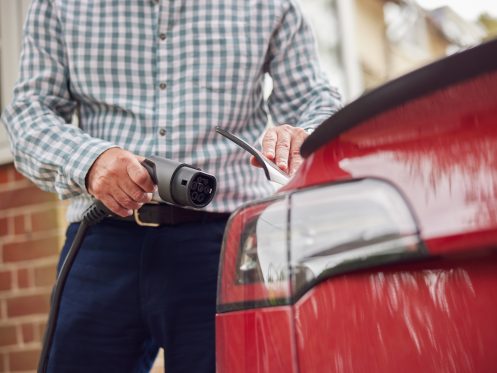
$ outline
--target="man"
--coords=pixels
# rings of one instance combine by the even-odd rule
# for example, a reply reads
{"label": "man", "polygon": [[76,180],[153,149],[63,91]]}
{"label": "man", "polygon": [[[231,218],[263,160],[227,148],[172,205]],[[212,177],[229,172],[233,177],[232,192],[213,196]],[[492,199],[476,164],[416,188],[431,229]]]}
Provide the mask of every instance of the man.
{"label": "man", "polygon": [[[217,267],[223,231],[229,213],[245,202],[271,194],[271,189],[262,172],[249,164],[246,153],[214,132],[218,125],[254,143],[266,127],[268,110],[277,126],[267,131],[263,139],[263,153],[291,176],[301,163],[298,149],[307,135],[305,130],[316,126],[338,109],[339,97],[318,68],[313,37],[293,0],[34,0],[26,23],[20,76],[11,105],[4,114],[17,168],[41,187],[71,201],[68,213],[69,226],[62,258],[74,236],[83,211],[97,197],[117,215],[93,227],[85,239],[65,289],[48,369],[53,372],[145,372],[149,370],[159,347],[164,347],[166,372],[211,372],[215,371],[214,342],[214,322]],[[170,207],[163,206],[152,214],[148,203],[155,186],[139,161],[152,154],[191,164],[217,177],[218,193],[205,212],[184,219],[182,210],[176,210],[174,221],[168,221]],[[137,209],[162,225],[158,228],[142,227],[128,217]],[[273,91],[267,103],[263,98],[263,83],[265,72],[273,77]],[[78,128],[69,123],[77,108],[80,120]]]}

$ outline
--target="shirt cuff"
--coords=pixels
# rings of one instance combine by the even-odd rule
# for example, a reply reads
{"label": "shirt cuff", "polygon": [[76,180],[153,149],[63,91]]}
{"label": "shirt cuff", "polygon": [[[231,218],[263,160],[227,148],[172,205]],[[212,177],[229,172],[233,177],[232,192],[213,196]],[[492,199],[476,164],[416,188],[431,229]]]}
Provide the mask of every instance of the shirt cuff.
{"label": "shirt cuff", "polygon": [[332,116],[338,111],[338,109],[332,111],[328,113],[321,113],[317,115],[315,115],[311,118],[304,118],[299,124],[298,122],[298,127],[303,128],[307,133],[308,129],[309,129],[313,130],[308,132],[311,132]]}
{"label": "shirt cuff", "polygon": [[91,167],[95,161],[102,153],[111,148],[117,147],[119,146],[106,141],[85,136],[84,141],[76,152],[69,158],[64,171],[73,182],[77,184],[83,193],[89,194],[86,185],[86,177]]}

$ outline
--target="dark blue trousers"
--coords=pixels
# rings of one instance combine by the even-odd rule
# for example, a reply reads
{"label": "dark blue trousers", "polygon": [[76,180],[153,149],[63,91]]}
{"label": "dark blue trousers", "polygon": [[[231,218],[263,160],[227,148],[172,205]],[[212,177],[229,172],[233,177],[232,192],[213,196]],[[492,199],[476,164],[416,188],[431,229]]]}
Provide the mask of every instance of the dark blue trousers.
{"label": "dark blue trousers", "polygon": [[[165,349],[165,365],[167,373],[187,372],[192,373],[215,372],[215,306],[217,277],[220,248],[226,220],[153,228],[140,227],[130,222],[107,220],[90,228],[76,259],[65,288],[54,340],[51,351],[48,371],[59,373],[83,372],[87,373],[102,372],[148,372],[161,346]],[[67,231],[67,239],[60,257],[64,258],[78,228],[78,224],[71,224]]]}

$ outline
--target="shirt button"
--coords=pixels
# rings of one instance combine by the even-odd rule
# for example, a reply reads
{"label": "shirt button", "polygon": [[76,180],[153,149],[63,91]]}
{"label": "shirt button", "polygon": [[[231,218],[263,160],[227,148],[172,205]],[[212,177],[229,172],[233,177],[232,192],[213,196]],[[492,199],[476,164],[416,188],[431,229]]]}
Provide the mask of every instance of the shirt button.
{"label": "shirt button", "polygon": [[159,132],[160,136],[165,136],[167,131],[166,130],[165,128],[160,128]]}
{"label": "shirt button", "polygon": [[159,86],[161,90],[165,90],[167,86],[168,85],[164,82],[161,82]]}
{"label": "shirt button", "polygon": [[167,37],[165,33],[161,33],[159,36],[160,40],[164,41]]}

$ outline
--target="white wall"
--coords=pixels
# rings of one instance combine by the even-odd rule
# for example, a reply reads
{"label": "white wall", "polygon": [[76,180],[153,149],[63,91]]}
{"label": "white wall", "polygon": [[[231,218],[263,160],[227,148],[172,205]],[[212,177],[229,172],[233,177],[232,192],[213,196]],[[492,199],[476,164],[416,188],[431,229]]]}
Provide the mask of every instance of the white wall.
{"label": "white wall", "polygon": [[[18,75],[19,58],[21,43],[22,29],[25,15],[29,7],[31,0],[0,0],[0,99],[0,111],[10,102],[12,95],[12,90]],[[0,126],[0,164],[9,163],[12,159],[9,148],[7,135],[2,123]]]}

